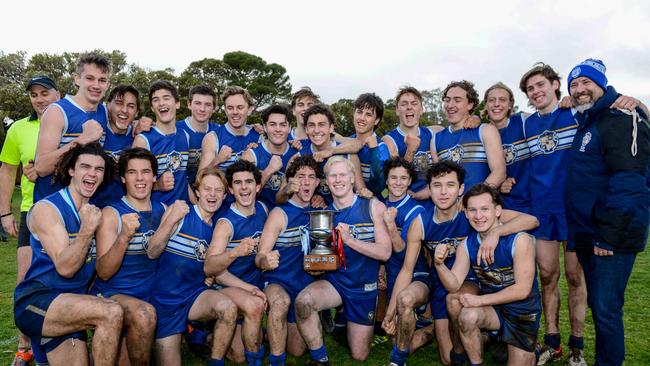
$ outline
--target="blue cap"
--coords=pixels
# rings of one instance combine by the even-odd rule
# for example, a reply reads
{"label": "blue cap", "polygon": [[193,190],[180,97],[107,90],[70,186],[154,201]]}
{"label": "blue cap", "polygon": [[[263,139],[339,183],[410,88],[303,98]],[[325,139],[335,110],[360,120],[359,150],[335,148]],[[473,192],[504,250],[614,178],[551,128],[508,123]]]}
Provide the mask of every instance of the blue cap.
{"label": "blue cap", "polygon": [[58,89],[54,81],[50,78],[46,76],[33,76],[29,81],[26,88],[26,91],[29,91],[31,87],[35,85],[39,85],[47,89],[53,89],[58,90]]}
{"label": "blue cap", "polygon": [[573,80],[579,77],[586,77],[590,79],[598,85],[604,90],[606,90],[608,82],[607,78],[605,74],[606,68],[604,64],[601,60],[589,58],[582,62],[573,68],[569,74],[567,84],[570,93],[570,85]]}

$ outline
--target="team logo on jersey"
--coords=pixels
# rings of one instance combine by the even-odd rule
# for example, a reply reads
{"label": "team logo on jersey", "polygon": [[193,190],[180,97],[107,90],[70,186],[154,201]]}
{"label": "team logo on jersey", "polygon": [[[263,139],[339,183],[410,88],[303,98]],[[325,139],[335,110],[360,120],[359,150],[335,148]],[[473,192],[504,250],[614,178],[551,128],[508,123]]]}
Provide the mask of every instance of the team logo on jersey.
{"label": "team logo on jersey", "polygon": [[171,151],[167,156],[167,164],[168,170],[172,172],[173,173],[177,171],[181,166],[182,162],[182,154],[176,151]]}
{"label": "team logo on jersey", "polygon": [[460,164],[464,156],[464,149],[462,145],[457,145],[453,147],[449,150],[449,152],[450,160],[458,164]]}
{"label": "team logo on jersey", "polygon": [[189,165],[193,167],[198,167],[201,155],[201,151],[199,150],[191,150],[189,154],[188,165]]}
{"label": "team logo on jersey", "polygon": [[350,236],[356,239],[359,237],[359,231],[355,225],[349,225],[349,230]]}
{"label": "team logo on jersey", "polygon": [[148,240],[154,235],[155,231],[154,230],[150,230],[142,234],[142,246],[145,251],[147,250],[148,246]]}
{"label": "team logo on jersey", "polygon": [[368,311],[367,317],[369,321],[374,321],[375,317],[375,313],[374,311],[370,311],[369,313]]}
{"label": "team logo on jersey", "polygon": [[419,172],[423,172],[428,170],[432,163],[432,159],[431,154],[429,151],[419,151],[414,155],[413,162],[414,169]]}
{"label": "team logo on jersey", "polygon": [[251,254],[255,254],[257,253],[259,249],[259,245],[262,232],[260,231],[256,231],[251,237],[255,242],[253,250]]}
{"label": "team logo on jersey", "polygon": [[196,257],[197,260],[202,262],[205,260],[207,252],[208,245],[206,241],[204,240],[199,240],[195,243],[194,248],[194,253]]}
{"label": "team logo on jersey", "polygon": [[272,175],[267,182],[265,186],[265,187],[274,191],[278,191],[281,184],[282,178],[284,175],[284,173],[279,172],[277,173]]}
{"label": "team logo on jersey", "polygon": [[538,141],[538,145],[541,150],[545,153],[553,153],[559,143],[559,139],[555,131],[550,131],[546,130],[546,131],[539,135]]}
{"label": "team logo on jersey", "polygon": [[96,258],[96,244],[95,239],[92,239],[90,244],[90,248],[87,255],[85,262],[86,263],[87,263]]}
{"label": "team logo on jersey", "polygon": [[504,152],[506,165],[511,165],[515,160],[517,156],[517,152],[516,147],[512,144],[503,144],[503,150]]}
{"label": "team logo on jersey", "polygon": [[581,152],[585,152],[586,145],[591,141],[592,136],[591,132],[587,132],[583,137],[582,139],[581,146],[579,150]]}
{"label": "team logo on jersey", "polygon": [[435,252],[437,245],[448,245],[449,247],[448,257],[454,257],[457,248],[461,241],[455,238],[446,238],[440,241],[429,241],[423,242],[429,251]]}
{"label": "team logo on jersey", "polygon": [[325,179],[321,179],[320,183],[319,188],[320,193],[326,195],[330,195],[331,193],[329,187],[326,182]]}
{"label": "team logo on jersey", "polygon": [[475,272],[481,283],[485,283],[490,285],[494,287],[506,287],[514,284],[514,271],[512,267],[506,268],[495,268],[492,266],[488,266],[486,267],[473,265]]}
{"label": "team logo on jersey", "polygon": [[114,161],[116,163],[118,163],[120,155],[121,155],[122,151],[106,151],[106,153],[108,153]]}
{"label": "team logo on jersey", "polygon": [[99,140],[100,141],[98,141],[101,146],[105,146],[104,145],[106,138],[106,133],[104,132],[101,136]]}

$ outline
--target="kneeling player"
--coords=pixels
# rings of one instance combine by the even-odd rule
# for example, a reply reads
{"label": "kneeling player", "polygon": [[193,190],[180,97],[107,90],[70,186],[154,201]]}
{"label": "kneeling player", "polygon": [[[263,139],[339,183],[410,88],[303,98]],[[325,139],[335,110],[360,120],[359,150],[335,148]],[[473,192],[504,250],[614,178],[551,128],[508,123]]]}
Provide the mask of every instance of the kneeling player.
{"label": "kneeling player", "polygon": [[220,207],[225,195],[226,183],[223,173],[216,168],[200,169],[194,183],[198,204],[190,207],[183,201],[178,200],[169,207],[162,219],[159,232],[164,238],[160,241],[148,238],[147,254],[152,258],[160,257],[158,269],[152,291],[151,302],[156,308],[158,320],[156,332],[156,349],[160,365],[181,365],[181,334],[186,330],[188,321],[216,321],[212,333],[219,336],[213,337],[209,366],[224,365],[224,358],[234,333],[236,318],[236,305],[221,292],[209,288],[205,282],[204,263],[212,235],[212,219],[214,214]]}
{"label": "kneeling player", "polygon": [[489,231],[501,224],[499,220],[502,208],[502,201],[496,190],[484,184],[479,184],[468,191],[463,198],[467,218],[475,232],[470,234],[458,249],[455,262],[451,270],[444,264],[449,251],[449,245],[437,245],[434,261],[440,281],[448,291],[455,292],[460,288],[470,268],[476,273],[480,286],[480,295],[462,294],[458,299],[462,306],[458,318],[460,338],[471,363],[475,365],[482,364],[481,330],[498,330],[501,338],[508,344],[509,365],[535,365],[534,353],[541,311],[541,301],[536,277],[534,241],[530,235],[521,232],[501,237],[495,250],[492,263],[478,262],[478,254],[481,241],[486,239]]}
{"label": "kneeling player", "polygon": [[296,326],[294,304],[296,296],[313,281],[313,276],[303,270],[303,230],[309,223],[310,201],[320,181],[320,170],[315,160],[309,154],[295,158],[286,170],[286,177],[299,181],[299,188],[286,204],[275,207],[270,213],[260,240],[260,248],[256,258],[256,263],[263,271],[264,291],[268,300],[269,308],[267,327],[271,353],[269,357],[271,365],[284,365],[287,350],[294,356],[301,356],[305,350],[305,344]]}

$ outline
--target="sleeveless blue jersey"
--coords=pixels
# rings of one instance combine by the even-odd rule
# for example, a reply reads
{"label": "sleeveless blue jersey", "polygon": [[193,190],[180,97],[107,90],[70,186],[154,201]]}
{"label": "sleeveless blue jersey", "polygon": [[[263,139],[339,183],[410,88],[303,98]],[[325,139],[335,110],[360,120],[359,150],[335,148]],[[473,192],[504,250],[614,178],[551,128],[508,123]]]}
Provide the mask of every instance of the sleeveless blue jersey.
{"label": "sleeveless blue jersey", "polygon": [[434,141],[433,146],[440,160],[450,160],[462,166],[466,170],[465,181],[465,192],[473,186],[484,181],[490,173],[487,156],[481,136],[481,130],[483,125],[472,129],[460,129],[453,132],[450,126],[434,135]]}
{"label": "sleeveless blue jersey", "polygon": [[[95,111],[86,111],[74,101],[70,95],[66,95],[64,98],[51,104],[50,107],[60,109],[64,118],[64,125],[59,145],[59,148],[71,142],[82,134],[83,130],[83,124],[90,120],[96,120],[105,130],[108,123],[108,113],[105,105],[101,102]],[[44,177],[38,177],[35,184],[34,193],[34,203],[62,188],[59,182],[54,182],[54,176],[52,174]],[[104,136],[98,141],[103,144]]]}
{"label": "sleeveless blue jersey", "polygon": [[[520,235],[529,235],[525,233],[517,233],[501,237],[494,253],[494,264],[488,265],[483,262],[479,267],[476,263],[481,240],[478,233],[473,233],[468,236],[464,246],[469,258],[471,266],[478,279],[482,295],[498,292],[510,286],[515,284],[514,266],[515,244],[516,238]],[[536,272],[529,295],[525,299],[509,303],[499,305],[499,307],[505,310],[512,318],[521,315],[540,314],[542,307]]]}
{"label": "sleeveless blue jersey", "polygon": [[[268,213],[267,207],[261,202],[257,201],[255,204],[255,213],[250,216],[246,216],[237,210],[234,203],[230,207],[230,208],[222,217],[218,219],[217,223],[223,221],[228,222],[232,229],[232,235],[227,245],[227,251],[237,248],[243,238],[251,237],[258,243],[261,236]],[[228,268],[229,272],[243,281],[254,286],[261,287],[261,271],[255,264],[255,257],[257,253],[257,247],[251,254],[237,258],[232,262]]]}
{"label": "sleeveless blue jersey", "polygon": [[[333,199],[325,178],[320,180],[320,183],[315,193],[321,196],[329,206],[333,201]],[[304,155],[312,155],[316,152],[312,145],[310,140],[301,140],[302,148],[299,152],[299,154]],[[319,163],[319,167],[323,175],[325,175],[324,168],[326,164],[328,159],[326,159]],[[341,144],[333,140],[331,143],[333,148]],[[335,154],[331,156],[339,155],[343,156],[349,160],[349,154]]]}
{"label": "sleeveless blue jersey", "polygon": [[[287,144],[285,151],[280,155],[282,162],[282,168],[270,177],[258,195],[258,199],[265,203],[269,209],[275,208],[276,200],[276,195],[279,189],[289,161],[298,151]],[[259,144],[256,148],[250,150],[255,160],[254,162],[261,171],[267,168],[271,159],[273,154],[269,152],[265,142]]]}
{"label": "sleeveless blue jersey", "polygon": [[[25,278],[15,289],[15,301],[24,296],[28,296],[35,291],[44,288],[59,293],[66,293],[85,294],[95,273],[95,261],[94,256],[96,248],[94,238],[90,245],[85,262],[72,278],[66,278],[58,274],[52,260],[46,252],[36,234],[31,234],[30,241],[33,255],[30,267],[26,274]],[[67,232],[70,242],[76,238],[80,228],[80,221],[78,213],[67,187],[44,198],[42,204],[51,205],[56,211]]]}
{"label": "sleeveless blue jersey", "polygon": [[[433,163],[431,153],[433,133],[429,128],[420,126],[419,129],[420,146],[414,156],[413,160],[413,164],[417,177],[412,183],[410,189],[414,192],[418,192],[427,186],[426,177],[426,173]],[[399,126],[385,135],[392,140],[398,151],[398,156],[405,156],[407,149],[405,142],[406,133],[401,130]]]}
{"label": "sleeveless blue jersey", "polygon": [[213,122],[207,122],[207,131],[205,132],[196,131],[189,122],[190,117],[188,117],[183,120],[176,122],[176,129],[184,131],[189,135],[189,151],[187,167],[187,176],[188,184],[193,185],[197,174],[201,155],[201,147],[204,136],[208,133],[217,129],[218,125]]}
{"label": "sleeveless blue jersey", "polygon": [[[363,179],[369,189],[369,185],[371,174],[372,156],[370,148],[364,144],[361,150],[357,151],[357,155],[360,161],[361,171]],[[356,139],[356,134],[352,134],[349,138]],[[382,144],[381,140],[377,137],[379,144]],[[373,132],[373,135],[376,136],[376,133]]]}
{"label": "sleeveless blue jersey", "polygon": [[[435,215],[437,209],[431,200],[423,203],[424,210],[421,215],[423,231],[423,244],[433,258],[435,254],[436,247],[440,244],[447,244],[451,246],[445,263],[449,269],[452,267],[455,260],[456,251],[465,238],[469,235],[472,230],[470,225],[463,212],[459,210],[452,219],[444,222],[437,222]],[[437,277],[436,269],[432,267],[431,272],[434,277]]]}
{"label": "sleeveless blue jersey", "polygon": [[148,258],[146,248],[148,240],[157,230],[166,208],[162,203],[151,201],[151,211],[139,211],[133,208],[124,197],[110,206],[118,215],[118,233],[122,231],[121,222],[121,216],[130,213],[138,213],[140,226],[130,241],[118,271],[107,281],[97,278],[94,286],[97,292],[110,297],[115,294],[122,294],[132,296],[147,301],[150,295],[151,288],[157,268],[157,260]]}
{"label": "sleeveless blue jersey", "polygon": [[514,178],[516,182],[509,194],[502,194],[504,202],[504,208],[526,213],[530,212],[530,150],[525,135],[523,127],[524,121],[524,117],[521,112],[510,117],[507,125],[499,130],[502,142],[506,165],[506,176]]}
{"label": "sleeveless blue jersey", "polygon": [[132,130],[130,125],[125,134],[117,134],[113,132],[109,124],[105,129],[104,151],[113,158],[115,165],[114,180],[103,182],[103,184],[93,196],[89,202],[101,208],[118,201],[125,195],[124,187],[119,176],[117,164],[121,153],[131,147],[133,143]]}
{"label": "sleeveless blue jersey", "polygon": [[[395,219],[395,223],[400,233],[400,237],[404,240],[405,246],[401,252],[397,252],[393,251],[390,258],[385,265],[388,289],[388,293],[391,294],[396,279],[403,265],[406,253],[407,235],[411,223],[421,214],[424,209],[419,202],[407,195],[399,201],[392,202],[388,200],[384,201],[387,208],[392,207],[397,208],[397,215]],[[424,273],[428,274],[430,271],[426,262],[424,255],[421,250],[414,268],[413,275],[420,275]]]}
{"label": "sleeveless blue jersey", "polygon": [[[348,246],[344,244],[343,248],[346,267],[341,266],[338,270],[325,273],[323,278],[334,284],[336,288],[339,288],[356,297],[373,298],[377,296],[377,284],[379,265],[379,261],[365,256]],[[375,238],[374,225],[371,212],[371,200],[366,199],[355,195],[354,200],[351,206],[339,209],[334,203],[327,208],[337,210],[334,216],[334,221],[333,226],[336,227],[340,223],[345,223],[350,226],[351,234],[354,238],[365,242],[372,243],[366,245],[374,245]]]}
{"label": "sleeveless blue jersey", "polygon": [[261,136],[251,127],[247,125],[244,135],[235,135],[231,130],[227,123],[223,125],[219,125],[210,135],[215,139],[216,145],[216,149],[215,154],[217,154],[222,146],[228,146],[232,149],[232,153],[229,159],[218,166],[224,171],[237,160],[239,159],[250,143],[260,143],[262,140]]}
{"label": "sleeveless blue jersey", "polygon": [[303,258],[302,239],[303,235],[308,235],[305,230],[309,225],[309,216],[307,212],[311,207],[299,207],[291,200],[286,203],[275,208],[282,211],[286,218],[287,224],[278,237],[273,249],[278,251],[280,255],[280,261],[277,269],[263,272],[263,281],[270,283],[279,283],[290,293],[297,294],[310,284],[315,279],[303,269]]}
{"label": "sleeveless blue jersey", "polygon": [[538,112],[531,115],[524,123],[524,129],[530,150],[530,172],[531,212],[535,214],[564,214],[564,189],[569,150],[572,144],[578,125],[570,109],[562,109],[556,108],[552,113],[542,116]]}
{"label": "sleeveless blue jersey", "polygon": [[139,134],[145,141],[148,149],[157,157],[158,167],[157,177],[160,178],[165,171],[170,171],[174,177],[174,189],[165,192],[159,191],[153,191],[152,196],[152,200],[161,202],[169,206],[177,200],[188,200],[187,166],[189,151],[189,137],[185,131],[179,130],[172,134],[166,135],[155,126],[150,131]]}
{"label": "sleeveless blue jersey", "polygon": [[188,214],[182,219],[175,232],[169,240],[165,249],[158,261],[158,269],[154,278],[151,293],[152,302],[155,302],[156,306],[179,308],[196,298],[201,292],[208,288],[205,283],[204,262],[212,237],[213,228],[211,224],[202,220],[198,207],[195,205],[190,209]]}

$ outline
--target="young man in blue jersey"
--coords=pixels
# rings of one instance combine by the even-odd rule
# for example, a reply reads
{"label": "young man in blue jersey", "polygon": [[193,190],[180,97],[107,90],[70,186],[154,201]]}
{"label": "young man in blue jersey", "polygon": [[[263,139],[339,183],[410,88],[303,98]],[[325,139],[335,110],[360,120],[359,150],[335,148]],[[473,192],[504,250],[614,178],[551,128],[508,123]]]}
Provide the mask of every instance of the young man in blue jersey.
{"label": "young man in blue jersey", "polygon": [[180,105],[180,97],[176,88],[171,82],[164,80],[157,80],[149,87],[149,97],[151,104],[151,108],[156,117],[155,126],[149,131],[137,135],[134,140],[133,147],[141,147],[151,151],[158,158],[158,166],[157,177],[152,198],[167,205],[171,205],[177,200],[189,200],[189,186],[187,180],[187,166],[189,154],[189,136],[185,131],[177,128],[176,113]]}
{"label": "young man in blue jersey", "polygon": [[303,87],[296,92],[292,96],[291,108],[296,121],[296,126],[291,131],[290,136],[290,140],[305,140],[308,138],[305,131],[304,118],[304,112],[310,107],[315,104],[320,103],[320,97],[316,94],[308,87]]}
{"label": "young man in blue jersey", "polygon": [[208,276],[216,276],[217,283],[224,286],[222,291],[236,304],[244,323],[238,324],[229,354],[230,358],[235,362],[240,363],[247,361],[249,366],[261,366],[265,351],[261,341],[261,323],[266,305],[266,297],[261,288],[261,271],[255,266],[255,256],[259,247],[259,242],[268,214],[266,206],[255,198],[261,187],[261,172],[253,163],[240,159],[228,167],[226,174],[229,190],[235,199],[228,209],[217,221],[205,264],[205,271]]}
{"label": "young man in blue jersey", "polygon": [[190,88],[187,105],[191,115],[183,120],[177,122],[177,128],[185,131],[188,133],[190,140],[188,164],[188,184],[193,185],[199,166],[201,154],[201,146],[203,139],[208,132],[215,130],[218,126],[217,124],[209,121],[215,110],[216,106],[216,94],[212,88],[206,85],[196,85]]}
{"label": "young man in blue jersey", "polygon": [[466,279],[470,270],[476,275],[481,290],[479,294],[461,293],[457,298],[462,307],[458,315],[458,328],[462,345],[472,365],[483,365],[482,330],[499,331],[499,335],[508,345],[508,365],[517,366],[535,366],[535,347],[541,312],[541,304],[536,275],[534,239],[525,232],[518,232],[499,238],[494,257],[494,262],[490,264],[477,258],[481,241],[488,239],[489,232],[501,225],[499,218],[502,212],[502,201],[496,189],[486,184],[477,184],[462,197],[466,216],[475,232],[470,233],[456,250],[456,259],[451,269],[446,263],[451,248],[446,244],[438,245],[435,250],[434,265],[440,281],[451,294],[458,291]]}
{"label": "young man in blue jersey", "polygon": [[309,224],[309,216],[307,212],[312,209],[310,205],[311,199],[320,181],[320,169],[311,155],[297,156],[287,168],[286,176],[298,180],[300,184],[299,189],[288,202],[271,210],[260,240],[260,248],[255,260],[258,267],[265,271],[262,276],[265,292],[269,306],[267,328],[270,347],[269,361],[272,366],[284,365],[287,352],[292,355],[298,357],[304,353],[306,346],[297,328],[294,307],[296,296],[315,278],[303,270],[303,242],[307,239],[305,229]]}
{"label": "young man in blue jersey", "polygon": [[370,344],[373,335],[374,321],[377,293],[377,275],[380,261],[386,261],[390,257],[391,245],[383,219],[385,208],[384,204],[375,199],[362,198],[354,193],[355,165],[340,155],[329,159],[325,167],[326,180],[333,197],[333,202],[330,208],[338,211],[334,216],[333,226],[338,230],[343,246],[344,261],[339,269],[324,274],[321,280],[314,282],[302,291],[296,299],[296,315],[298,327],[310,351],[311,365],[328,365],[329,361],[323,339],[318,311],[328,309],[343,305],[345,317],[347,320],[348,342],[353,358],[359,361],[365,360],[370,352]]}
{"label": "young man in blue jersey", "polygon": [[247,124],[247,120],[254,110],[253,100],[249,92],[245,89],[238,86],[230,86],[224,90],[221,96],[227,118],[227,122],[214,131],[207,133],[202,142],[201,149],[201,153],[200,168],[211,166],[216,166],[223,170],[238,160],[245,151],[259,143],[261,139],[260,135],[257,131]]}
{"label": "young man in blue jersey", "polygon": [[14,295],[14,318],[18,328],[43,348],[51,365],[60,365],[72,363],[87,364],[86,329],[94,329],[92,354],[95,365],[115,365],[123,317],[122,307],[115,301],[85,294],[95,274],[95,231],[102,219],[101,210],[87,202],[104,180],[111,177],[113,166],[112,160],[97,142],[84,145],[76,145],[62,155],[56,167],[56,177],[64,188],[48,196],[34,205],[28,217],[28,225],[32,234],[31,244],[34,251],[32,262],[24,280],[17,286]]}
{"label": "young man in blue jersey", "polygon": [[249,149],[242,154],[242,159],[253,162],[262,172],[262,177],[261,182],[262,188],[259,194],[259,199],[263,202],[271,209],[276,206],[276,195],[280,188],[289,160],[299,152],[287,143],[290,131],[290,111],[286,106],[279,104],[275,104],[265,109],[261,115],[266,138],[264,141],[254,148]]}
{"label": "young man in blue jersey", "polygon": [[102,102],[104,95],[110,84],[111,63],[109,59],[97,53],[89,53],[81,56],[77,62],[74,78],[74,82],[78,89],[74,96],[68,95],[55,103],[43,113],[35,160],[35,168],[38,175],[34,191],[34,203],[62,187],[52,183],[52,176],[56,163],[62,154],[78,144],[83,144],[102,140],[108,117],[106,108]]}
{"label": "young man in blue jersey", "polygon": [[111,203],[102,210],[102,221],[97,230],[96,239],[97,248],[96,263],[97,277],[92,292],[104,298],[109,298],[118,302],[124,310],[124,321],[123,325],[126,335],[120,351],[122,361],[128,361],[132,365],[148,365],[152,346],[156,321],[155,309],[148,303],[156,270],[157,260],[148,258],[146,251],[148,241],[160,241],[160,233],[155,234],[166,207],[159,202],[151,201],[151,194],[157,169],[157,160],[149,150],[134,147],[123,152],[119,159],[118,168],[120,178],[126,192],[121,200]]}

